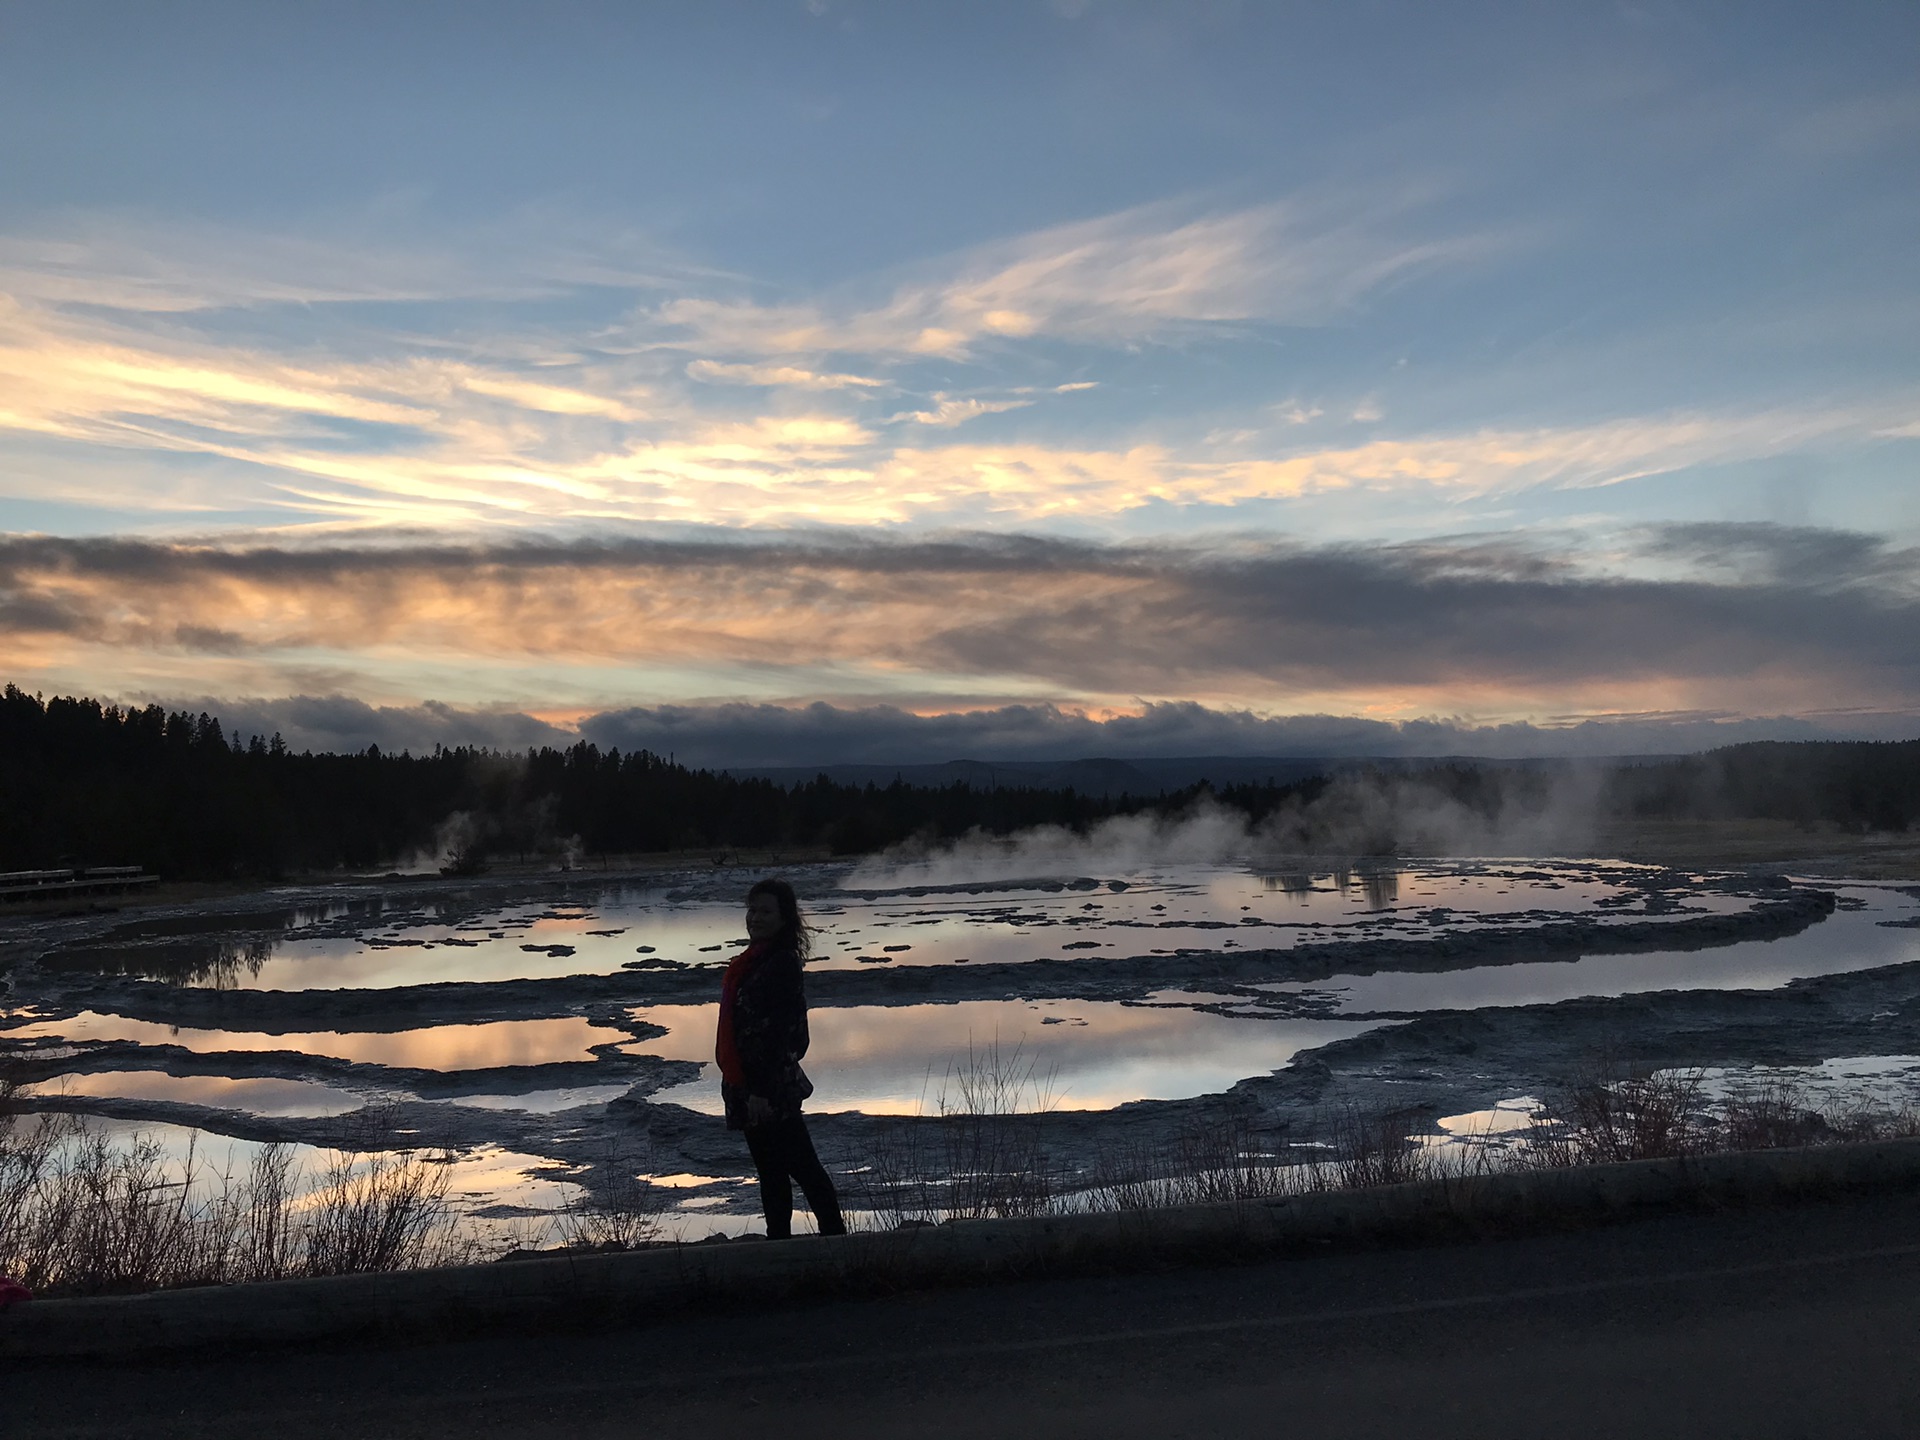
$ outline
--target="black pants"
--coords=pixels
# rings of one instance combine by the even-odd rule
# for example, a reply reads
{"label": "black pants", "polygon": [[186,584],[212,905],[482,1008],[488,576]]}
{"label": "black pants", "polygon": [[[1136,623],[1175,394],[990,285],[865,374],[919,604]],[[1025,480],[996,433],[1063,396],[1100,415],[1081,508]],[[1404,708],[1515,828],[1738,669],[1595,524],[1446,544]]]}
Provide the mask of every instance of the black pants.
{"label": "black pants", "polygon": [[820,1162],[802,1117],[797,1113],[786,1119],[746,1128],[743,1132],[758,1173],[769,1238],[788,1238],[791,1234],[793,1202],[791,1184],[797,1180],[815,1217],[821,1235],[846,1234],[834,1186]]}

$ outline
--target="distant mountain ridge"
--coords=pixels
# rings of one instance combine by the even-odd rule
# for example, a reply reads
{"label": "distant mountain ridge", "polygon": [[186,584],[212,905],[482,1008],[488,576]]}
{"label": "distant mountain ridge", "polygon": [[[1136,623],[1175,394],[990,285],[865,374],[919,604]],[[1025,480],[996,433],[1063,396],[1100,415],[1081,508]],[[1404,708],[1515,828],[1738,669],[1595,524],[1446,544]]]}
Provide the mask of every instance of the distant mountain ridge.
{"label": "distant mountain ridge", "polygon": [[[888,786],[897,779],[911,786],[938,788],[965,783],[977,789],[1019,788],[1068,789],[1090,796],[1153,796],[1186,788],[1204,780],[1217,787],[1238,784],[1289,785],[1308,778],[1370,768],[1394,771],[1418,770],[1458,763],[1496,769],[1553,768],[1585,762],[1556,759],[1491,760],[1478,757],[1404,757],[1348,758],[1202,756],[1119,759],[1100,757],[1055,761],[988,761],[966,760],[912,764],[841,763],[812,766],[720,766],[723,772],[742,779],[764,779],[787,788],[806,783],[823,774],[838,784]],[[1630,763],[1667,757],[1621,757],[1605,763]]]}

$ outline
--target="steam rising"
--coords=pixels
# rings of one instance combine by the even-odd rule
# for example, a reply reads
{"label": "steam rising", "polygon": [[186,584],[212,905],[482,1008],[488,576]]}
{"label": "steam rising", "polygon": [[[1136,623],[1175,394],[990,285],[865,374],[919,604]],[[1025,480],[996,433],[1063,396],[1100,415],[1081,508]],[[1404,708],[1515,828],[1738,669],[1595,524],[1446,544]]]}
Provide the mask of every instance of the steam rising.
{"label": "steam rising", "polygon": [[1596,767],[1540,772],[1451,768],[1405,774],[1370,771],[1338,777],[1311,801],[1292,800],[1258,821],[1206,794],[1178,815],[1143,814],[1109,818],[1080,833],[1050,824],[1001,838],[975,831],[947,845],[899,845],[859,865],[847,883],[852,887],[877,889],[1131,872],[1190,864],[1260,862],[1290,857],[1373,856],[1538,856],[1582,850],[1593,838],[1602,775]]}

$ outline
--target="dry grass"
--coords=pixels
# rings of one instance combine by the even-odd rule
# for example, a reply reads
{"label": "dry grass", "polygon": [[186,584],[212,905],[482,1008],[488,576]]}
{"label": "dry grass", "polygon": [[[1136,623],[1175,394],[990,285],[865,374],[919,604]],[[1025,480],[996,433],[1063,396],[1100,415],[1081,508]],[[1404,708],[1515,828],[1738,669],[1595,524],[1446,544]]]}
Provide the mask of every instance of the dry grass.
{"label": "dry grass", "polygon": [[1785,1080],[1773,1079],[1735,1088],[1717,1105],[1718,1148],[1736,1151],[1793,1147],[1815,1144],[1831,1139],[1835,1132],[1828,1119],[1809,1104],[1800,1088]]}
{"label": "dry grass", "polygon": [[1410,1133],[1415,1117],[1411,1112],[1397,1111],[1369,1114],[1350,1107],[1339,1114],[1333,1122],[1330,1165],[1335,1189],[1363,1189],[1437,1177],[1443,1165],[1435,1151],[1417,1142]]}
{"label": "dry grass", "polygon": [[1519,1131],[1454,1137],[1449,1144],[1421,1134],[1420,1112],[1339,1110],[1299,1136],[1284,1127],[1261,1131],[1247,1113],[1185,1123],[1162,1141],[1110,1147],[1082,1175],[1070,1176],[1045,1150],[1044,1114],[1006,1102],[1008,1069],[991,1050],[971,1057],[975,1083],[960,1092],[989,1102],[958,1116],[945,1101],[932,1126],[923,1118],[888,1131],[868,1168],[869,1203],[882,1224],[931,1223],[958,1216],[1149,1210],[1192,1204],[1253,1202],[1309,1193],[1358,1190],[1424,1180],[1461,1180],[1503,1172],[1817,1144],[1920,1136],[1920,1109],[1861,1106],[1821,1109],[1789,1081],[1762,1078],[1710,1098],[1700,1070],[1628,1071],[1603,1058],[1592,1063]]}
{"label": "dry grass", "polygon": [[636,1249],[654,1242],[659,1235],[661,1213],[667,1206],[667,1199],[646,1177],[654,1168],[650,1155],[644,1158],[616,1148],[609,1150],[597,1168],[602,1172],[596,1185],[587,1187],[584,1196],[561,1213],[557,1223],[561,1248],[609,1251]]}
{"label": "dry grass", "polygon": [[1601,1059],[1565,1089],[1559,1097],[1536,1116],[1526,1142],[1513,1153],[1521,1166],[1562,1166],[1674,1157],[1711,1150],[1711,1121],[1702,1095],[1702,1076],[1697,1070],[1621,1073],[1611,1060]]}
{"label": "dry grass", "polygon": [[43,1295],[94,1295],[270,1279],[408,1268],[469,1258],[447,1202],[450,1157],[367,1149],[334,1153],[315,1184],[300,1173],[287,1146],[259,1148],[243,1172],[213,1169],[193,1144],[178,1162],[150,1135],[118,1140],[69,1115],[22,1116],[12,1103],[14,1087],[0,1080],[0,1273]]}
{"label": "dry grass", "polygon": [[1164,1146],[1131,1146],[1103,1156],[1095,1168],[1092,1186],[1073,1196],[1073,1207],[1095,1210],[1146,1210],[1180,1205],[1253,1201],[1291,1193],[1304,1167],[1291,1162],[1286,1130],[1260,1132],[1245,1114],[1237,1114],[1218,1124],[1190,1122],[1181,1126]]}
{"label": "dry grass", "polygon": [[1000,1218],[1048,1213],[1065,1189],[1063,1177],[1050,1160],[1044,1143],[1047,1117],[1058,1105],[1051,1072],[1042,1073],[1020,1044],[1003,1053],[997,1039],[981,1048],[970,1045],[965,1061],[951,1064],[934,1103],[934,1113],[885,1128],[862,1175],[868,1206],[887,1227],[957,1218]]}
{"label": "dry grass", "polygon": [[1821,1104],[1792,1079],[1764,1073],[1734,1084],[1716,1099],[1708,1096],[1699,1070],[1626,1072],[1603,1060],[1570,1086],[1537,1118],[1527,1143],[1518,1153],[1524,1164],[1583,1164],[1920,1136],[1920,1113],[1910,1105],[1890,1108],[1862,1101]]}

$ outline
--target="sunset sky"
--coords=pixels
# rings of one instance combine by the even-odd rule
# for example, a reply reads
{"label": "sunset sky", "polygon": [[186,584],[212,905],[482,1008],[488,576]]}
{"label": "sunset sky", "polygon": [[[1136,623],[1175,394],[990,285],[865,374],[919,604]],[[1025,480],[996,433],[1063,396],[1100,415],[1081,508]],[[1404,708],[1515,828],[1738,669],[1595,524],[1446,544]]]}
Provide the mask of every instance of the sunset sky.
{"label": "sunset sky", "polygon": [[33,4],[0,2],[0,683],[197,708],[316,747],[598,738],[722,764],[1093,754],[1652,751],[1765,735],[1920,735],[1920,7],[1889,3],[985,3]]}

